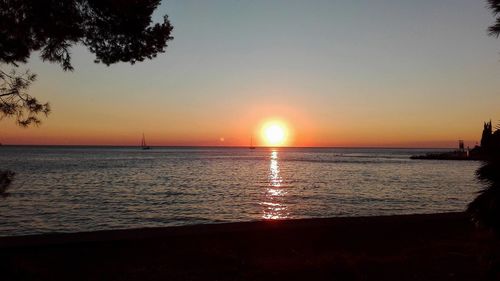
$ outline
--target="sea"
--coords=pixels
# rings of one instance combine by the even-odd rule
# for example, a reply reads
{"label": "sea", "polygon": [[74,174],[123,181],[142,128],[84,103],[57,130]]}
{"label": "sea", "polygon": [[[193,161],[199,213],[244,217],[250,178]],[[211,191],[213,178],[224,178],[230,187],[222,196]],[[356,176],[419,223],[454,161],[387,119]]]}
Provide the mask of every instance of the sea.
{"label": "sea", "polygon": [[264,220],[307,218],[390,215],[464,211],[467,205],[482,187],[475,177],[475,171],[481,164],[475,161],[410,160],[409,156],[447,150],[439,149],[300,148],[260,148],[182,147],[154,147],[149,151],[136,147],[40,146],[1,146],[0,151],[0,169],[9,169],[16,173],[15,180],[5,196],[0,196],[0,236],[13,236],[33,234],[155,227]]}

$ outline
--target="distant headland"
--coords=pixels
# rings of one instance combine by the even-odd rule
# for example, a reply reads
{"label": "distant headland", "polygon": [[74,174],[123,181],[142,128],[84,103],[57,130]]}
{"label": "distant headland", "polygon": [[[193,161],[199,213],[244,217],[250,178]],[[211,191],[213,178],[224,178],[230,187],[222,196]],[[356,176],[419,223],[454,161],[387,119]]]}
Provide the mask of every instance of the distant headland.
{"label": "distant headland", "polygon": [[489,122],[485,122],[480,145],[476,145],[473,149],[465,148],[463,140],[459,140],[459,146],[457,150],[448,152],[438,153],[430,153],[423,155],[414,155],[410,157],[411,159],[428,160],[475,160],[473,161],[483,160],[487,159],[489,154],[488,151],[492,151],[496,148],[500,147],[500,126],[497,126],[496,130],[493,132],[491,120]]}

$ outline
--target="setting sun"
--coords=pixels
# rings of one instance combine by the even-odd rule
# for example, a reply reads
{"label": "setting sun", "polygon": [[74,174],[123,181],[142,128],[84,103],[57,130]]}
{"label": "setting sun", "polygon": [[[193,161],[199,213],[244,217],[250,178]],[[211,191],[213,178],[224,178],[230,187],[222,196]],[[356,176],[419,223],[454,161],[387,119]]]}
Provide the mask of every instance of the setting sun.
{"label": "setting sun", "polygon": [[263,137],[266,143],[271,146],[275,146],[284,145],[286,140],[287,135],[287,131],[285,126],[279,123],[275,122],[272,122],[265,124],[262,131]]}

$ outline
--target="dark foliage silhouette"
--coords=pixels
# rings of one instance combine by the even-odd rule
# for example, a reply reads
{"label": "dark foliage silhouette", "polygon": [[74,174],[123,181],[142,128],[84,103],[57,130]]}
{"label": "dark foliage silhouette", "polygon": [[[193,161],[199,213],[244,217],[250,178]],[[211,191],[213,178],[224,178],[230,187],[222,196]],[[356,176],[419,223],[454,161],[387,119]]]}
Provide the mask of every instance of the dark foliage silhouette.
{"label": "dark foliage silhouette", "polygon": [[[95,54],[95,62],[108,65],[119,62],[136,62],[154,58],[159,53],[164,52],[168,41],[173,39],[171,33],[173,28],[166,15],[161,23],[152,24],[152,14],[159,4],[161,0],[0,0],[0,65],[16,68],[21,63],[26,63],[32,52],[38,51],[42,60],[60,64],[64,71],[72,71],[70,48],[77,43],[86,46],[91,53]],[[20,73],[2,70],[0,78],[0,113],[2,117],[16,117],[18,125],[25,126],[40,124],[39,113],[47,114],[51,111],[47,103],[43,104],[26,92],[30,84],[35,80],[35,76],[28,71]]]}
{"label": "dark foliage silhouette", "polygon": [[11,171],[7,170],[0,170],[0,196],[6,196],[7,194],[6,192],[12,181],[14,177],[15,173]]}
{"label": "dark foliage silhouette", "polygon": [[476,172],[477,177],[481,182],[485,184],[485,188],[480,193],[468,206],[467,212],[470,214],[474,222],[479,225],[493,230],[498,234],[500,234],[500,130],[498,129],[492,132],[492,126],[491,121],[484,124],[483,135],[481,141],[481,152],[484,160],[482,165]]}
{"label": "dark foliage silhouette", "polygon": [[18,125],[25,127],[33,124],[35,125],[39,125],[41,121],[38,117],[39,114],[44,114],[46,117],[50,112],[50,107],[48,103],[42,104],[35,98],[29,95],[27,91],[32,82],[36,80],[36,75],[27,71],[21,74],[16,73],[14,69],[10,73],[6,73],[0,70],[0,119],[6,117],[15,116]]}
{"label": "dark foliage silhouette", "polygon": [[[485,187],[473,201],[468,206],[467,211],[471,216],[475,223],[493,230],[496,234],[500,234],[500,128],[498,125],[494,133],[491,122],[485,122],[481,141],[480,152],[483,160],[483,164],[476,172],[476,176],[478,180],[485,184]],[[487,0],[488,6],[496,19],[494,24],[488,29],[490,36],[494,36],[498,38],[500,35],[500,0]]]}
{"label": "dark foliage silhouette", "polygon": [[491,36],[494,36],[498,38],[500,35],[500,0],[488,0],[488,5],[496,19],[495,24],[489,27],[488,31]]}

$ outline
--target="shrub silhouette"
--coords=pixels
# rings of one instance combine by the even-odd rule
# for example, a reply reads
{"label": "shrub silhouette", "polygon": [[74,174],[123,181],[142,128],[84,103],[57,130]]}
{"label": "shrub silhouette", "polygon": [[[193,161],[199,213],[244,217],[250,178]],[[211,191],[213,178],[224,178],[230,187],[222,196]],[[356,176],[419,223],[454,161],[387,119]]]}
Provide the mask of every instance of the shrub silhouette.
{"label": "shrub silhouette", "polygon": [[485,184],[485,188],[481,190],[479,194],[468,206],[467,211],[471,216],[473,220],[476,224],[493,230],[498,234],[500,234],[500,131],[498,128],[494,133],[492,130],[491,121],[486,123],[485,122],[481,143],[482,145],[480,149],[483,159],[483,164],[476,172],[476,176],[479,181]]}
{"label": "shrub silhouette", "polygon": [[13,180],[15,173],[11,171],[7,170],[2,171],[1,169],[0,172],[0,195],[2,196],[6,196],[7,194],[6,192],[10,185]]}

